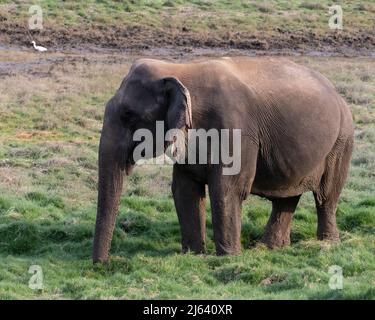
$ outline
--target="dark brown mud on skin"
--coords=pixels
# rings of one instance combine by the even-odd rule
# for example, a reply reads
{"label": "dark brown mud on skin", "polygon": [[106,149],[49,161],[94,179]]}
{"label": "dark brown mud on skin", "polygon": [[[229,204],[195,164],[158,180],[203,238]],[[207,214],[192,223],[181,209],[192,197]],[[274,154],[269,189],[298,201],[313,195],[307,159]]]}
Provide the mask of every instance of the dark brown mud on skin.
{"label": "dark brown mud on skin", "polygon": [[264,50],[269,51],[285,50],[301,52],[312,51],[319,52],[334,52],[344,54],[353,52],[366,54],[375,50],[375,30],[366,30],[355,32],[345,31],[330,31],[322,35],[306,30],[293,32],[285,31],[279,28],[269,33],[250,34],[243,32],[229,32],[225,34],[212,33],[204,35],[192,32],[184,28],[178,29],[154,29],[139,26],[127,27],[96,25],[83,25],[78,27],[64,28],[46,24],[42,30],[28,32],[25,26],[20,24],[9,21],[4,18],[0,25],[0,43],[16,45],[30,45],[31,37],[39,43],[50,47],[71,48],[90,48],[94,47],[111,49],[132,49],[141,50],[171,46],[175,47],[208,48],[220,48],[252,50]]}

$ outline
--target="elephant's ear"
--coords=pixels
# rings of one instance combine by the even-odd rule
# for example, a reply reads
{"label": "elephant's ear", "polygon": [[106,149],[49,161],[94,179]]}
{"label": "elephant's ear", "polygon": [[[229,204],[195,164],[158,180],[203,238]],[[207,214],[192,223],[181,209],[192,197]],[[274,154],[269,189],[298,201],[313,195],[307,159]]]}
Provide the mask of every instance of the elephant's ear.
{"label": "elephant's ear", "polygon": [[189,92],[187,88],[176,78],[173,77],[163,78],[167,97],[168,104],[168,108],[166,117],[167,125],[169,129],[192,129],[192,117],[191,100]]}

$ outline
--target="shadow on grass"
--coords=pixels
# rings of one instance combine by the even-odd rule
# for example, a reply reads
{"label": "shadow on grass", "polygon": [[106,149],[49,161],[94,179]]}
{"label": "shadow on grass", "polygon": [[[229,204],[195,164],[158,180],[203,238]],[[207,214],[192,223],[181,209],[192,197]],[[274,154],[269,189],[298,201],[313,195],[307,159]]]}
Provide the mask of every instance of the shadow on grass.
{"label": "shadow on grass", "polygon": [[[30,221],[25,220],[0,224],[0,253],[15,255],[49,256],[85,259],[90,259],[92,254],[92,245],[95,225],[91,222],[83,222],[72,224],[62,222]],[[149,217],[146,213],[128,212],[119,216],[114,232],[111,249],[111,255],[121,255],[129,257],[139,254],[150,256],[165,256],[181,252],[180,237],[180,227],[176,217],[170,215],[162,214],[158,217]],[[251,247],[259,243],[264,230],[264,226],[258,226],[244,222],[242,233],[243,250],[249,247],[249,238]],[[296,243],[307,238],[301,233],[292,233],[292,242]],[[212,226],[210,221],[207,221],[207,235],[208,241],[212,241]]]}
{"label": "shadow on grass", "polygon": [[[84,222],[73,224],[65,224],[62,222],[55,222],[50,224],[43,222],[27,221],[10,221],[0,225],[0,254],[36,256],[41,257],[45,256],[62,258],[60,257],[68,258],[91,259],[92,251],[92,245],[94,234],[94,224],[88,222]],[[118,219],[114,233],[112,242],[111,255],[122,255],[130,257],[140,253],[151,256],[164,256],[180,252],[180,234],[178,222],[171,219],[162,221],[140,214],[128,214],[127,219]]]}
{"label": "shadow on grass", "polygon": [[[117,255],[131,257],[137,254],[143,254],[149,256],[165,256],[181,252],[180,241],[180,229],[171,199],[144,199],[140,197],[123,199],[123,204],[129,209],[121,212],[117,220],[112,242],[111,255]],[[85,259],[91,259],[92,249],[92,243],[94,235],[94,222],[88,219],[78,222],[54,221],[43,219],[31,221],[27,220],[14,221],[5,219],[5,223],[0,224],[0,253],[15,255],[50,256]],[[357,205],[356,210],[341,213],[338,220],[340,229],[347,231],[359,231],[363,233],[373,233],[375,220],[372,213],[374,202],[370,199]],[[245,219],[243,224],[241,241],[244,248],[252,247],[259,243],[265,228],[264,222],[268,213],[264,211],[253,213],[252,219]],[[291,233],[291,241],[293,245],[305,240],[315,238],[315,231],[316,225],[302,219],[296,222]],[[212,238],[212,230],[211,219],[207,219],[207,238]],[[27,194],[43,204],[47,201],[38,194]]]}

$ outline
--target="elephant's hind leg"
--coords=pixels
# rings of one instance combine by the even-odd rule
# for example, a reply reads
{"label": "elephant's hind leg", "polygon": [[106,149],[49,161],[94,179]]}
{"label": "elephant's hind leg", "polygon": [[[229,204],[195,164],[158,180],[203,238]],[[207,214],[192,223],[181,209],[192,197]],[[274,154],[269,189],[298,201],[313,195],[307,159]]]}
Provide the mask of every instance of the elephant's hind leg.
{"label": "elephant's hind leg", "polygon": [[182,251],[185,253],[190,250],[196,253],[205,253],[205,247],[205,185],[197,182],[193,180],[175,166],[173,167],[173,177],[172,190],[176,209],[180,225],[182,240]]}
{"label": "elephant's hind leg", "polygon": [[290,244],[290,236],[293,214],[300,199],[300,195],[295,197],[274,199],[272,202],[272,212],[268,222],[266,226],[265,232],[263,236],[261,241],[270,249],[279,248],[286,246]]}
{"label": "elephant's hind leg", "polygon": [[352,137],[345,139],[340,139],[337,141],[333,150],[328,156],[326,160],[326,167],[320,183],[319,189],[314,193],[318,219],[317,236],[318,240],[327,240],[335,242],[340,242],[339,233],[336,223],[336,212],[338,200],[346,179],[349,168],[353,145],[353,141]]}
{"label": "elephant's hind leg", "polygon": [[338,197],[329,197],[322,202],[318,200],[318,197],[316,193],[314,193],[317,211],[318,220],[317,235],[317,240],[327,240],[335,242],[339,242],[340,241],[338,228],[336,222],[336,212]]}

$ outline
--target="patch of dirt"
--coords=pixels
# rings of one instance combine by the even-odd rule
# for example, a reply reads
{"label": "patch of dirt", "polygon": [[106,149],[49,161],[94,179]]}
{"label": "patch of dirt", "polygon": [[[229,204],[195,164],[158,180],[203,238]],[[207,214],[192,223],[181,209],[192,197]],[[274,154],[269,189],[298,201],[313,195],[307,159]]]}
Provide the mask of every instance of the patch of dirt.
{"label": "patch of dirt", "polygon": [[277,28],[271,32],[250,34],[245,32],[229,32],[222,34],[213,31],[207,34],[193,32],[183,27],[179,29],[167,28],[161,30],[148,27],[132,26],[85,25],[68,28],[45,24],[44,30],[27,30],[25,26],[15,22],[10,21],[4,16],[0,25],[0,40],[1,44],[23,45],[30,46],[31,38],[48,47],[73,48],[78,48],[82,49],[95,47],[99,48],[127,50],[132,49],[142,50],[154,48],[162,48],[167,46],[191,48],[225,48],[255,50],[285,50],[301,52],[309,51],[336,52],[343,54],[357,52],[375,51],[375,30],[361,30],[357,32],[344,30],[340,31],[330,31],[322,35],[306,30],[292,32]]}

